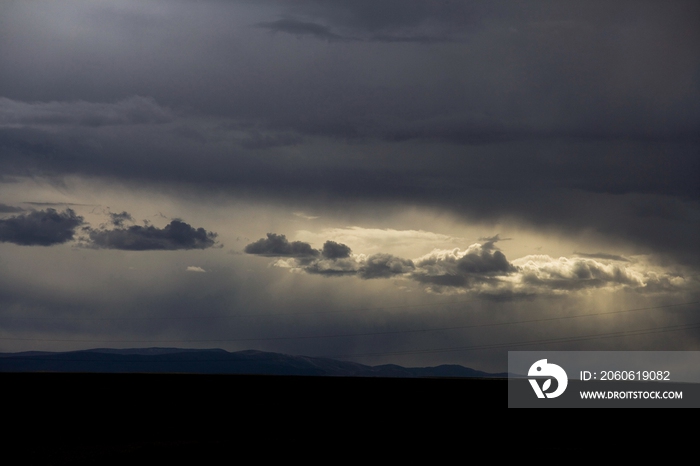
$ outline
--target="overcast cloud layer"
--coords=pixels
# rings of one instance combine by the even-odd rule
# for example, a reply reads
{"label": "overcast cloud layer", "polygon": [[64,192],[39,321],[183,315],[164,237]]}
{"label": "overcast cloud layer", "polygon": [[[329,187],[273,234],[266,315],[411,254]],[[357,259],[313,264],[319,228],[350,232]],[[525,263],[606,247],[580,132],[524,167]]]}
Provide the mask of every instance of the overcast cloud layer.
{"label": "overcast cloud layer", "polygon": [[[586,304],[615,309],[697,301],[697,278],[700,265],[700,5],[697,1],[535,2],[436,2],[427,0],[257,1],[62,1],[50,2],[6,1],[0,5],[0,257],[0,313],[7,338],[57,336],[46,328],[14,323],[10,316],[87,315],[94,311],[131,318],[145,313],[189,315],[209,308],[213,313],[316,311],[376,307],[378,301],[407,306],[415,299],[473,298],[503,321],[539,308],[549,317],[573,312]],[[229,347],[251,347],[327,355],[426,348],[444,340],[416,341],[404,334],[380,341],[320,339],[303,343],[228,343]],[[400,318],[308,319],[293,329],[310,337],[349,327],[364,335],[376,328],[437,325],[422,313]],[[65,337],[121,335],[119,341],[158,335],[156,329],[135,325],[125,330],[68,326]],[[152,274],[140,292],[126,293],[132,282],[113,267],[134,271],[148,262]],[[46,265],[38,275],[17,273],[49,259],[71,266],[71,274]],[[209,322],[198,330],[200,336],[221,336],[228,326]],[[176,339],[187,340],[195,327],[171,322]],[[675,315],[654,321],[656,325],[692,322],[692,317]],[[532,328],[512,336],[502,329],[493,339],[535,337]],[[685,335],[683,348],[695,348],[697,335]],[[103,285],[81,288],[82,274]],[[246,335],[276,333],[262,324]],[[461,334],[450,343],[458,345],[474,337]],[[12,350],[18,340],[1,340]],[[629,341],[619,347],[644,348]],[[460,320],[445,317],[445,327]]]}

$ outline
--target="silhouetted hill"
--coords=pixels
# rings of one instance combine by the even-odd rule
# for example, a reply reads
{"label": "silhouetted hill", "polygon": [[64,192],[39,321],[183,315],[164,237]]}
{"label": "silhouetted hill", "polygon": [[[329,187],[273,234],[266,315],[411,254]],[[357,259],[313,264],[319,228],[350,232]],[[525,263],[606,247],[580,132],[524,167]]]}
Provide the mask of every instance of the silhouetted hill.
{"label": "silhouetted hill", "polygon": [[141,349],[120,349],[99,348],[87,350],[66,352],[44,352],[0,353],[0,372],[48,372],[71,373],[167,373],[274,375],[360,377],[422,378],[438,377],[445,378],[508,377],[506,373],[492,374],[457,365],[442,365],[435,367],[408,368],[392,364],[375,366],[331,359],[289,355],[251,350],[232,352],[216,349],[145,348]]}

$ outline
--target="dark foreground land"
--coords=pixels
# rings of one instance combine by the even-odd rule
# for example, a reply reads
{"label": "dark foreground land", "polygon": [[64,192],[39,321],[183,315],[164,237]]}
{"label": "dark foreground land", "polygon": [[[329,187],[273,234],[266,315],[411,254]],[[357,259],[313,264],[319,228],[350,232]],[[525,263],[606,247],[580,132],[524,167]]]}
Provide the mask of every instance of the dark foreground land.
{"label": "dark foreground land", "polygon": [[[5,410],[3,424],[10,427],[3,441],[5,453],[20,452],[21,464],[64,465],[101,464],[220,464],[222,454],[241,459],[242,452],[254,449],[259,458],[291,443],[297,446],[289,455],[311,455],[330,438],[347,443],[346,448],[355,449],[368,442],[390,442],[391,431],[408,431],[416,435],[444,431],[459,437],[478,426],[486,427],[485,417],[504,412],[507,406],[507,380],[495,378],[399,378],[174,374],[16,373],[0,373]],[[257,447],[255,439],[263,439],[266,448]]]}
{"label": "dark foreground land", "polygon": [[11,430],[2,440],[6,453],[20,456],[23,464],[61,465],[102,464],[215,464],[234,461],[251,451],[258,457],[290,448],[298,454],[327,450],[328,438],[343,442],[390,442],[396,429],[406,429],[419,435],[466,422],[473,423],[476,414],[507,406],[507,374],[492,374],[456,365],[418,368],[407,368],[395,365],[369,366],[345,361],[253,351],[193,350],[173,348],[99,349],[60,353],[33,352],[0,354],[0,385],[9,416],[2,420]]}

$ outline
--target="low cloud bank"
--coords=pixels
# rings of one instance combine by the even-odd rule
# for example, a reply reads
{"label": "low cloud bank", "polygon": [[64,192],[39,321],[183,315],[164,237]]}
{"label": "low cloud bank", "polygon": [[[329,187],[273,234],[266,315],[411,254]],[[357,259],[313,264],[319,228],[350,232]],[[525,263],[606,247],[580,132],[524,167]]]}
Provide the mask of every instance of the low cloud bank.
{"label": "low cloud bank", "polygon": [[531,255],[511,261],[494,244],[501,239],[497,236],[482,239],[485,243],[475,243],[465,249],[435,250],[419,258],[406,259],[383,253],[369,255],[353,253],[347,245],[331,241],[325,242],[321,250],[314,249],[309,243],[299,241],[289,242],[284,235],[268,233],[267,237],[245,246],[245,253],[279,258],[273,265],[312,274],[328,276],[356,276],[362,279],[397,278],[413,280],[426,286],[426,291],[436,293],[456,293],[473,292],[488,296],[515,296],[565,293],[591,289],[609,289],[626,288],[642,292],[658,292],[684,289],[699,282],[696,278],[676,273],[638,261],[633,261],[609,254],[577,254],[584,257],[561,257],[557,259],[546,255]]}
{"label": "low cloud bank", "polygon": [[88,247],[99,249],[115,249],[136,251],[157,250],[205,249],[216,245],[216,233],[208,232],[203,228],[195,228],[180,220],[173,220],[162,229],[152,226],[141,226],[135,225],[124,228],[120,227],[110,230],[90,230]]}
{"label": "low cloud bank", "polygon": [[95,249],[114,249],[135,251],[204,249],[217,246],[217,233],[207,231],[203,228],[196,228],[177,218],[161,229],[152,225],[137,225],[125,226],[125,222],[134,222],[129,212],[109,213],[111,229],[107,229],[105,224],[96,229],[85,223],[83,216],[78,215],[71,209],[60,212],[52,208],[44,210],[35,210],[0,220],[0,242],[7,242],[25,246],[51,246],[65,243],[75,240],[79,226],[81,233],[78,244],[83,247]]}
{"label": "low cloud bank", "polygon": [[285,235],[279,235],[272,233],[268,233],[267,238],[263,238],[253,243],[249,244],[245,247],[245,252],[249,254],[260,255],[272,257],[315,257],[320,255],[319,251],[314,249],[307,243],[297,241],[289,243]]}
{"label": "low cloud bank", "polygon": [[65,243],[73,240],[78,227],[84,224],[84,218],[79,216],[71,209],[59,212],[51,208],[44,210],[34,211],[0,220],[0,242],[7,242],[25,246],[50,246]]}

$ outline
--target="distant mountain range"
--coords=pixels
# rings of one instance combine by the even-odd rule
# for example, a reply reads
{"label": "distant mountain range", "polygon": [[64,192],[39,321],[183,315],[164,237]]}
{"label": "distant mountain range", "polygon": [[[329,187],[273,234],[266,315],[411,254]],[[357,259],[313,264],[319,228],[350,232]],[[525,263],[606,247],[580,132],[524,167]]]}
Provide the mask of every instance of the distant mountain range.
{"label": "distant mountain range", "polygon": [[114,373],[159,373],[271,375],[405,378],[506,378],[508,373],[489,373],[457,365],[442,365],[434,367],[417,367],[409,368],[391,364],[374,366],[332,359],[290,355],[252,350],[233,352],[217,349],[146,348],[140,349],[119,349],[99,348],[95,349],[67,352],[40,352],[0,353],[0,372]]}

